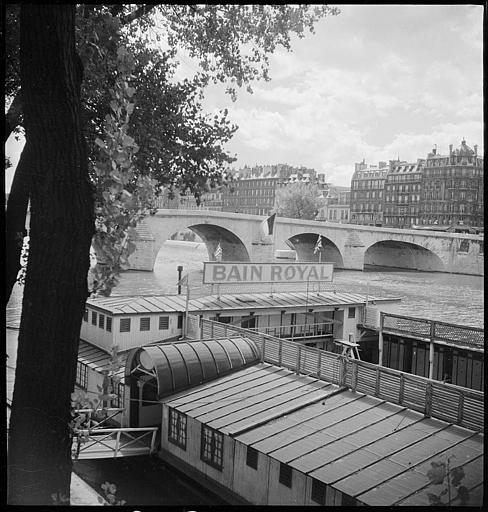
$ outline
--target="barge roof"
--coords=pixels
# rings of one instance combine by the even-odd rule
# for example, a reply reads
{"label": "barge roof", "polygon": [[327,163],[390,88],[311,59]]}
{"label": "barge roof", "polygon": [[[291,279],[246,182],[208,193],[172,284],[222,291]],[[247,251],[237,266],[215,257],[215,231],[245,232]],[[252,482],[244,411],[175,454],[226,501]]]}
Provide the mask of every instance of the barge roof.
{"label": "barge roof", "polygon": [[[361,503],[369,505],[429,505],[429,493],[439,494],[444,486],[431,484],[428,475],[434,464],[445,463],[449,457],[451,471],[461,466],[465,474],[462,485],[469,490],[471,502],[482,502],[483,482],[483,434],[438,419],[430,418],[408,408],[371,396],[339,387],[333,384],[266,363],[260,363],[166,399],[164,403],[264,454],[357,499]],[[452,504],[458,504],[453,496]]]}
{"label": "barge roof", "polygon": [[[308,292],[248,293],[240,294],[210,295],[189,300],[188,309],[191,313],[254,310],[284,309],[304,306],[317,307],[358,306],[366,304],[366,296],[362,294],[328,291]],[[111,315],[161,313],[183,313],[186,308],[186,300],[184,295],[157,295],[153,296],[117,296],[89,299],[86,304],[91,307],[111,313]],[[368,296],[368,302],[378,304],[385,302],[400,301],[400,298],[392,297],[388,298],[382,297]]]}

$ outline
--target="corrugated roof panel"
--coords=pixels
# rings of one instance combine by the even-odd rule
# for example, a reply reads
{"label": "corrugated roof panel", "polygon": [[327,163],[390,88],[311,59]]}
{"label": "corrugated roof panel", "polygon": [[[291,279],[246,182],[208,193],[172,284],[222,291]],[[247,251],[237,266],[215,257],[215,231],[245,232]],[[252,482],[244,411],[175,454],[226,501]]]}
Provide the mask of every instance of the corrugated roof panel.
{"label": "corrugated roof panel", "polygon": [[269,421],[284,414],[288,414],[289,411],[294,408],[304,407],[307,403],[312,403],[318,400],[326,399],[328,395],[337,391],[338,386],[331,384],[329,386],[325,386],[321,389],[316,391],[312,391],[300,396],[294,398],[290,398],[284,403],[280,403],[273,406],[269,406],[260,412],[255,412],[251,418],[246,418],[223,427],[223,431],[232,435],[256,425],[261,422],[265,421]]}
{"label": "corrugated roof panel", "polygon": [[374,463],[358,473],[335,483],[332,487],[350,496],[355,497],[361,494],[367,490],[371,489],[380,483],[389,479],[393,476],[408,470],[408,466],[403,465],[388,459],[384,459]]}
{"label": "corrugated roof panel", "polygon": [[255,387],[261,382],[268,380],[273,380],[286,373],[286,371],[266,364],[265,367],[258,368],[254,367],[247,368],[234,375],[229,375],[218,379],[220,380],[205,385],[201,388],[176,397],[167,404],[172,407],[177,406],[179,410],[193,416],[193,412],[204,405],[209,404],[216,408],[217,396],[224,398],[238,391]]}
{"label": "corrugated roof panel", "polygon": [[283,378],[269,382],[264,385],[256,386],[245,391],[247,392],[234,396],[241,401],[239,401],[223,407],[209,411],[202,415],[193,413],[192,416],[214,428],[229,424],[234,419],[242,419],[243,416],[247,416],[249,407],[262,403],[268,400],[275,400],[291,391],[301,390],[305,392],[309,390],[305,388],[306,383],[291,379],[286,374]]}
{"label": "corrugated roof panel", "polygon": [[[309,472],[332,461],[336,458],[343,457],[357,449],[357,439],[354,437],[349,441],[348,435],[358,431],[362,435],[367,428],[371,428],[378,421],[385,420],[396,413],[383,409],[380,403],[378,406],[367,410],[358,414],[351,420],[343,423],[342,428],[343,434],[340,433],[341,429],[337,429],[337,425],[333,425],[330,429],[327,429],[323,432],[329,434],[334,444],[327,446],[320,442],[320,435],[316,436],[310,436],[309,442],[314,442],[314,448],[308,453],[304,452],[293,461],[291,465],[295,468],[303,472]],[[281,457],[287,460],[291,460],[290,455],[285,448],[273,454],[276,458]]]}
{"label": "corrugated roof panel", "polygon": [[[451,469],[462,465],[466,475],[461,484],[469,488],[477,485],[482,479],[479,469],[475,470],[477,465],[476,460],[481,458],[479,444],[477,450],[473,449],[466,449],[465,443],[459,443],[453,447],[418,465],[411,468],[407,471],[363,494],[359,499],[369,505],[381,505],[386,503],[391,504],[401,501],[403,506],[409,503],[402,503],[403,499],[420,490],[429,483],[427,473],[432,467],[430,462],[445,462],[449,456]],[[435,487],[443,487],[442,486],[430,486],[430,492],[434,492]]]}
{"label": "corrugated roof panel", "polygon": [[265,453],[269,453],[291,443],[313,434],[333,424],[340,423],[351,418],[357,414],[374,406],[378,405],[377,401],[370,400],[369,397],[363,397],[353,402],[349,402],[347,406],[339,406],[331,410],[329,405],[325,402],[323,406],[321,402],[315,407],[317,416],[309,419],[305,417],[299,425],[299,428],[295,428],[296,424],[292,422],[292,428],[278,432],[254,444],[254,448]]}
{"label": "corrugated roof panel", "polygon": [[[389,456],[380,460],[358,472],[347,477],[334,484],[335,488],[352,496],[356,496],[365,492],[371,488],[380,484],[384,481],[393,477],[448,448],[452,443],[445,439],[432,435]],[[384,477],[388,474],[388,478]]]}
{"label": "corrugated roof panel", "polygon": [[343,392],[328,397],[323,406],[321,402],[311,405],[304,409],[293,412],[270,423],[264,424],[249,431],[236,436],[236,440],[246,444],[253,445],[263,440],[263,443],[259,449],[265,449],[265,440],[286,431],[291,430],[294,426],[299,425],[303,422],[318,415],[322,415],[327,410],[342,406],[352,401],[360,399],[361,395],[353,393]]}
{"label": "corrugated roof panel", "polygon": [[[424,505],[429,502],[428,493],[439,494],[447,487],[445,483],[438,485],[429,485],[425,487],[428,481],[425,471],[421,473],[414,468],[399,477],[387,482],[364,494],[359,498],[363,501],[368,504],[382,503],[387,502],[404,506],[413,506]],[[451,459],[450,464],[450,468],[462,466],[465,476],[461,482],[469,491],[470,498],[467,504],[476,503],[482,503],[482,499],[481,495],[476,501],[474,494],[473,489],[482,489],[484,481],[483,476],[483,456],[479,453],[477,457],[466,463],[459,464],[456,458]],[[460,505],[455,498],[457,491],[452,492],[452,505]],[[401,498],[396,503],[392,500],[399,496]],[[448,502],[445,494],[443,502]],[[445,456],[441,460],[445,461]],[[428,468],[431,469],[430,462]]]}
{"label": "corrugated roof panel", "polygon": [[[415,428],[420,423],[417,415],[411,415],[408,421],[399,420],[400,413],[347,437],[346,440],[358,448],[353,452],[345,455],[335,461],[330,460],[310,473],[311,476],[329,484],[346,477],[352,473],[373,462],[380,459],[414,441],[416,435],[419,439],[440,430],[438,428],[427,433]],[[392,426],[398,425],[401,429],[391,434]],[[398,445],[394,446],[396,438]]]}
{"label": "corrugated roof panel", "polygon": [[[215,401],[220,400],[225,400],[232,396],[240,396],[244,399],[251,400],[254,395],[267,391],[272,387],[277,390],[282,386],[289,383],[288,373],[284,368],[279,371],[271,372],[258,372],[252,375],[248,374],[237,382],[228,382],[226,386],[220,386],[216,388],[202,390],[202,395],[211,396],[215,397]],[[221,404],[201,409],[197,406],[192,408],[191,413],[193,417],[198,417],[203,414],[210,413],[223,409],[226,404]]]}

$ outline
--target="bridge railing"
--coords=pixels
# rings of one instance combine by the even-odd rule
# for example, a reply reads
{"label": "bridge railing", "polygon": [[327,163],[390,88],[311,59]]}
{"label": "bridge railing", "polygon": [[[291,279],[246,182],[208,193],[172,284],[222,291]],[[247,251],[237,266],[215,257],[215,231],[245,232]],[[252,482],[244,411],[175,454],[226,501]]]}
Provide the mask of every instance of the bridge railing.
{"label": "bridge railing", "polygon": [[422,413],[426,416],[437,418],[477,431],[484,431],[484,393],[446,383],[438,382],[427,378],[406,373],[363,361],[349,359],[341,355],[318,349],[243,328],[201,318],[197,339],[209,339],[222,337],[241,336],[252,339],[260,350],[262,361],[287,368],[292,371],[310,376],[407,407]]}

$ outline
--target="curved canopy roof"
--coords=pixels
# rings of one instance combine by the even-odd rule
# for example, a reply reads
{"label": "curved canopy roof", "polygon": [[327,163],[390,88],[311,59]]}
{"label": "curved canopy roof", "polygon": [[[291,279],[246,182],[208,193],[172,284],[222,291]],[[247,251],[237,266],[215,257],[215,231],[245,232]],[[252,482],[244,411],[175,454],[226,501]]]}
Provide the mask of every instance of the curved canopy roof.
{"label": "curved canopy roof", "polygon": [[239,337],[200,341],[184,341],[172,343],[164,343],[146,346],[136,350],[128,360],[126,368],[126,376],[139,370],[144,374],[153,374],[156,379],[159,399],[177,392],[213,379],[231,371],[259,361],[260,357],[259,350],[253,341],[247,338]]}

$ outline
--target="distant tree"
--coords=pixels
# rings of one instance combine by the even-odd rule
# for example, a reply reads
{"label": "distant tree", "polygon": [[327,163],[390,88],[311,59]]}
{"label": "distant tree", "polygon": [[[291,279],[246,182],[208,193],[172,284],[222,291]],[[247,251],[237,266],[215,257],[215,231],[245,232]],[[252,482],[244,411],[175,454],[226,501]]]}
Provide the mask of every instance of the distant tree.
{"label": "distant tree", "polygon": [[284,217],[310,220],[314,220],[324,203],[321,193],[318,187],[315,183],[296,182],[288,184],[277,190],[274,210],[279,216]]}

